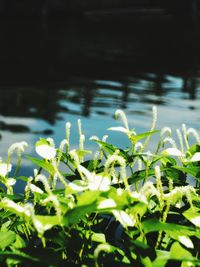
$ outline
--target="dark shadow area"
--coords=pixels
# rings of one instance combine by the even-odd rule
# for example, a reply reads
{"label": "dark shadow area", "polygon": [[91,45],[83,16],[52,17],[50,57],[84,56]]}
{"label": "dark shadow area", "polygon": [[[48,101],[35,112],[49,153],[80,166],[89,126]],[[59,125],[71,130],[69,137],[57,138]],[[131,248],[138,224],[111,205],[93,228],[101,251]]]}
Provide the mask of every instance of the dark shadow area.
{"label": "dark shadow area", "polygon": [[[199,15],[195,16],[187,1],[183,1],[181,5],[179,1],[152,1],[134,1],[134,6],[128,1],[118,1],[118,6],[107,6],[104,1],[96,6],[88,0],[87,5],[80,1],[69,1],[67,6],[61,9],[62,3],[54,8],[46,5],[48,1],[35,2],[30,5],[26,6],[24,1],[19,2],[8,1],[8,5],[1,14],[0,19],[0,119],[0,127],[3,142],[7,133],[20,134],[24,133],[28,135],[33,134],[50,135],[56,133],[53,128],[58,122],[79,116],[90,118],[94,116],[103,117],[103,121],[117,108],[125,109],[130,114],[145,114],[153,104],[170,107],[170,102],[173,97],[176,101],[187,99],[192,101],[199,98],[200,65],[200,46]],[[195,110],[193,103],[187,103],[186,107]],[[41,120],[49,125],[43,124],[42,130],[40,130]],[[34,121],[23,120],[30,118]],[[37,125],[36,130],[31,129]],[[145,105],[146,110],[142,111]]]}
{"label": "dark shadow area", "polygon": [[93,12],[86,12],[79,16],[48,16],[46,23],[41,20],[43,17],[32,16],[28,17],[18,16],[0,17],[0,32],[1,36],[0,49],[0,85],[4,86],[19,86],[23,85],[30,86],[50,86],[64,83],[73,77],[86,77],[90,79],[104,79],[121,80],[139,73],[148,72],[161,73],[158,75],[169,73],[175,75],[188,76],[194,76],[199,71],[200,55],[199,47],[200,45],[200,36],[198,24],[193,24],[186,16],[182,18],[174,17],[169,13],[150,14],[146,11],[144,14],[124,13],[122,10],[117,13],[108,13],[108,15],[99,11]]}

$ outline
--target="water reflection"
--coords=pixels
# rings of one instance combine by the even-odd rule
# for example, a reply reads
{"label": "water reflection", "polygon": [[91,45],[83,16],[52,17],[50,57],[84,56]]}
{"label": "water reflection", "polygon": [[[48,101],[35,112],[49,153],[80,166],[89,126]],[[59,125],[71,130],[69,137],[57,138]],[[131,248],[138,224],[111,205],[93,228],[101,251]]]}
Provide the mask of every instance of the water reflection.
{"label": "water reflection", "polygon": [[[0,128],[2,137],[1,144],[1,151],[5,155],[7,141],[8,141],[7,135],[9,132],[9,140],[28,138],[33,146],[33,141],[42,136],[52,136],[58,141],[64,137],[64,123],[69,120],[74,124],[77,118],[82,117],[86,124],[86,131],[88,136],[94,134],[102,136],[106,130],[105,124],[117,124],[113,119],[113,115],[116,109],[120,108],[125,110],[130,120],[139,131],[148,130],[151,119],[151,114],[150,112],[152,105],[158,105],[159,114],[159,126],[170,125],[175,128],[180,126],[184,122],[199,129],[199,113],[200,79],[197,77],[178,77],[153,73],[143,73],[134,77],[129,77],[127,81],[97,80],[75,79],[65,84],[62,88],[56,87],[50,90],[49,88],[25,88],[27,87],[1,89],[0,106]],[[71,143],[75,145],[75,139]],[[125,146],[122,142],[120,146]],[[166,112],[166,114],[161,113]]]}

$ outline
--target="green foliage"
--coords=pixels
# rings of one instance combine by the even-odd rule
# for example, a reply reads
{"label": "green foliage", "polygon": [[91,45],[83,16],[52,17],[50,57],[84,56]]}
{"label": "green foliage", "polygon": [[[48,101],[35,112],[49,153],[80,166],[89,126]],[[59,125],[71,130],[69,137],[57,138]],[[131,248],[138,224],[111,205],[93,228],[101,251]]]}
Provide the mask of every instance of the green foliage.
{"label": "green foliage", "polygon": [[[8,149],[8,158],[6,162],[0,162],[0,266],[91,266],[118,266],[122,267],[129,266],[162,267],[175,266],[200,266],[200,199],[199,194],[200,152],[199,135],[194,129],[183,127],[182,133],[178,131],[179,142],[181,146],[179,150],[169,127],[155,131],[156,111],[153,107],[153,120],[151,129],[148,133],[137,134],[134,130],[130,130],[125,114],[119,109],[115,115],[123,121],[124,127],[112,127],[108,130],[118,131],[126,135],[130,143],[129,148],[124,149],[106,142],[105,137],[101,140],[97,137],[91,138],[100,148],[90,159],[85,160],[85,156],[93,152],[84,149],[84,142],[85,138],[82,132],[80,120],[78,124],[80,142],[78,150],[70,150],[70,124],[66,123],[66,138],[57,149],[51,138],[41,139],[36,143],[36,151],[42,159],[26,156],[36,167],[32,177],[17,176],[26,142],[14,144]],[[153,134],[160,135],[157,146],[153,152],[149,152],[148,147],[150,139]],[[19,163],[14,173],[14,177],[10,176],[12,165],[11,155],[16,149]],[[14,185],[19,180],[24,183],[24,194],[15,194]],[[196,144],[189,145],[189,136],[192,133],[196,139]]]}

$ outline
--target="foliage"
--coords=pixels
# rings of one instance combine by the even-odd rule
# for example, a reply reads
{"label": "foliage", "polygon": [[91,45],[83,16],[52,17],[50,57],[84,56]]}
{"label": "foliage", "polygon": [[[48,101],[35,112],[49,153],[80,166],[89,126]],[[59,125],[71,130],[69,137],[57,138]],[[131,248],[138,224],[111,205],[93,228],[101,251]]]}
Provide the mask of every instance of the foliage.
{"label": "foliage", "polygon": [[[150,131],[142,134],[136,134],[135,130],[130,129],[124,111],[116,110],[116,117],[122,119],[123,126],[110,128],[109,130],[119,131],[126,135],[131,144],[128,149],[122,149],[107,142],[105,137],[101,140],[95,136],[90,139],[98,145],[99,149],[89,160],[84,158],[93,151],[85,150],[84,145],[85,137],[82,132],[80,119],[78,123],[80,140],[79,149],[70,150],[70,123],[66,123],[66,137],[56,149],[52,138],[40,139],[36,144],[36,151],[41,158],[26,157],[37,166],[32,177],[18,176],[22,155],[27,144],[23,142],[12,145],[8,151],[8,158],[6,162],[0,161],[0,266],[118,266],[122,267],[131,266],[159,267],[166,266],[200,266],[200,202],[199,193],[200,171],[200,138],[196,131],[183,125],[182,130],[176,130],[180,146],[180,150],[172,136],[171,129],[167,127],[159,131],[155,130],[156,120],[156,110],[153,106],[153,121]],[[147,151],[151,135],[156,135],[159,140],[154,152]],[[14,192],[14,184],[20,180],[25,182],[23,195]],[[18,160],[16,168],[12,173],[11,158],[16,149]],[[189,134],[195,138],[195,144],[189,145]]]}

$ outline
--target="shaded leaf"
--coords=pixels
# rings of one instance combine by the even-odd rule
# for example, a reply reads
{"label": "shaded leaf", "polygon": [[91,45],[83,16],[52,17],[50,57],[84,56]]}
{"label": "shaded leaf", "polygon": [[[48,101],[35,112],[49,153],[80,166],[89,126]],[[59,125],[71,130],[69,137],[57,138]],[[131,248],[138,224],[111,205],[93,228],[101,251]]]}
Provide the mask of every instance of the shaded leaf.
{"label": "shaded leaf", "polygon": [[7,258],[10,257],[13,259],[20,260],[30,260],[35,262],[39,262],[39,259],[35,257],[29,255],[29,254],[19,251],[13,251],[15,252],[7,251],[0,251],[0,257],[4,256],[5,257]]}
{"label": "shaded leaf", "polygon": [[147,173],[145,169],[143,170],[137,171],[132,175],[127,178],[129,182],[130,183],[134,183],[138,181],[146,179],[146,175],[148,174],[148,176],[148,177],[154,175],[155,172],[154,169],[149,169],[148,172],[148,173]]}
{"label": "shaded leaf", "polygon": [[96,160],[98,161],[92,160],[88,160],[80,164],[89,170],[90,172],[94,171],[94,167],[98,168],[101,162],[101,160]]}
{"label": "shaded leaf", "polygon": [[70,226],[79,222],[79,220],[85,218],[86,215],[90,214],[95,211],[96,207],[96,202],[93,202],[93,203],[86,205],[84,205],[80,206],[68,211],[65,215],[62,220],[62,224],[66,226]]}

